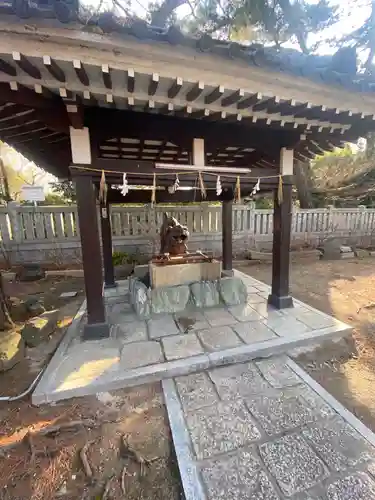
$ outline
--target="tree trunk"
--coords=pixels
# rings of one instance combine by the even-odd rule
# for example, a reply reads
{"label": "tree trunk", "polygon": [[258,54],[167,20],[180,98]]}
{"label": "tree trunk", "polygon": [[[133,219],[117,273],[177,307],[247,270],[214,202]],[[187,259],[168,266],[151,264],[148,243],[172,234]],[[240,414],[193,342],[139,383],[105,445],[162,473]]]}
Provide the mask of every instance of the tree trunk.
{"label": "tree trunk", "polygon": [[168,19],[175,9],[182,5],[186,3],[186,0],[164,0],[161,4],[151,15],[151,25],[159,27],[164,27],[167,23]]}
{"label": "tree trunk", "polygon": [[3,278],[0,273],[0,331],[8,330],[13,328],[14,324],[9,311],[7,298],[4,289]]}
{"label": "tree trunk", "polygon": [[312,188],[311,173],[311,166],[307,163],[303,164],[302,162],[296,161],[294,164],[294,173],[298,196],[300,204],[300,208],[305,209],[313,208]]}

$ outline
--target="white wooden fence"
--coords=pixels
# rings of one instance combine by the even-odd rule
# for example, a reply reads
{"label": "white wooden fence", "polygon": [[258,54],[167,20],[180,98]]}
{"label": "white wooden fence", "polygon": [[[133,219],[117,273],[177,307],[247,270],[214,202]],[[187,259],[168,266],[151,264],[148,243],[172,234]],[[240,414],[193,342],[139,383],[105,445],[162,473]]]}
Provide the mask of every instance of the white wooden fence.
{"label": "white wooden fence", "polygon": [[[70,250],[80,253],[79,230],[76,206],[29,207],[12,205],[0,208],[0,236],[3,249],[12,255],[13,260],[41,260],[49,258],[45,252],[58,249],[68,254]],[[133,207],[113,206],[111,214],[114,247],[118,249],[147,251],[151,241],[158,239],[157,232],[161,225],[164,211],[175,217],[182,223],[187,225],[191,235],[191,246],[207,250],[221,250],[221,207],[202,204],[191,206],[156,206]],[[362,207],[351,209],[338,209],[330,207],[325,209],[300,210],[294,208],[293,213],[292,231],[293,239],[318,241],[333,233],[343,236],[359,237],[375,235],[375,210]],[[239,252],[247,250],[252,247],[272,242],[273,222],[272,210],[255,209],[252,205],[233,205],[233,217],[234,249]]]}

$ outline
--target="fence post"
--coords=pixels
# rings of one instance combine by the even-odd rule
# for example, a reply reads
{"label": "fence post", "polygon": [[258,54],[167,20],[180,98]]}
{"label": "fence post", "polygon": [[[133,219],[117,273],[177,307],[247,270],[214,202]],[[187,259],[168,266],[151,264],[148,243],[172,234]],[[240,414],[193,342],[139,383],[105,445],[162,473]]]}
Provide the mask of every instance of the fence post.
{"label": "fence post", "polygon": [[253,201],[252,201],[248,204],[249,214],[249,222],[248,231],[250,239],[255,237],[255,213],[256,203]]}
{"label": "fence post", "polygon": [[20,206],[17,202],[11,201],[7,205],[10,222],[13,241],[17,243],[21,242],[23,238],[19,217],[18,208]]}

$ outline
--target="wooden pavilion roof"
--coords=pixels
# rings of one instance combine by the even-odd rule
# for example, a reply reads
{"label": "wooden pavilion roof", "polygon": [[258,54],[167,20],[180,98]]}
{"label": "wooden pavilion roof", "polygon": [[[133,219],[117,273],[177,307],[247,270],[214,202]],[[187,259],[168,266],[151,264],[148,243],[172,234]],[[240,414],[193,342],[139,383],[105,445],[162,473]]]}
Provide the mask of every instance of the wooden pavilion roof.
{"label": "wooden pavilion roof", "polygon": [[95,141],[95,160],[98,166],[105,161],[140,162],[190,164],[192,137],[204,137],[206,142],[206,165],[244,166],[267,170],[277,167],[279,147],[284,146],[294,147],[296,159],[303,160],[364,135],[375,128],[375,79],[358,74],[351,52],[342,52],[332,57],[307,57],[295,51],[277,51],[257,45],[243,46],[211,39],[208,35],[197,39],[187,38],[174,27],[162,31],[139,21],[128,26],[111,16],[100,16],[84,26],[77,21],[77,4],[59,2],[65,9],[54,11],[49,2],[36,2],[34,9],[15,13],[7,2],[0,0],[0,137],[59,178],[68,176],[71,161],[69,127],[79,128],[89,126]]}

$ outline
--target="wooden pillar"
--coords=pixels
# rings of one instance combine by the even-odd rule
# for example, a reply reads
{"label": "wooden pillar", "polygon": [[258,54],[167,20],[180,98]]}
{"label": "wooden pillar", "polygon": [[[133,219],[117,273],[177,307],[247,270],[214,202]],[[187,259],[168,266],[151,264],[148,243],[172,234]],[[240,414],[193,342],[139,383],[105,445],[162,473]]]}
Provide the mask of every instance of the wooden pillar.
{"label": "wooden pillar", "polygon": [[110,206],[108,202],[105,204],[101,204],[100,211],[102,246],[103,263],[104,271],[104,280],[105,288],[112,288],[116,287],[115,279],[114,274],[114,269],[112,257],[112,233],[110,211]]}
{"label": "wooden pillar", "polygon": [[[109,337],[109,327],[105,319],[105,310],[103,294],[102,263],[97,216],[95,192],[91,177],[85,171],[74,175],[76,190],[78,219],[80,232],[87,307],[87,323],[84,327],[83,334],[84,340],[91,340],[100,338]],[[75,129],[71,127],[70,134],[73,164],[86,165],[91,164],[91,156],[89,132],[87,128]]]}
{"label": "wooden pillar", "polygon": [[293,307],[293,301],[289,293],[290,255],[292,212],[292,185],[293,163],[293,150],[288,150],[282,147],[280,158],[280,171],[283,176],[282,200],[280,203],[278,190],[275,190],[274,197],[273,232],[272,273],[272,290],[268,300],[269,304],[279,309],[288,308]]}
{"label": "wooden pillar", "polygon": [[233,200],[229,199],[222,202],[222,262],[223,274],[228,276],[233,275],[232,254],[232,210]]}

